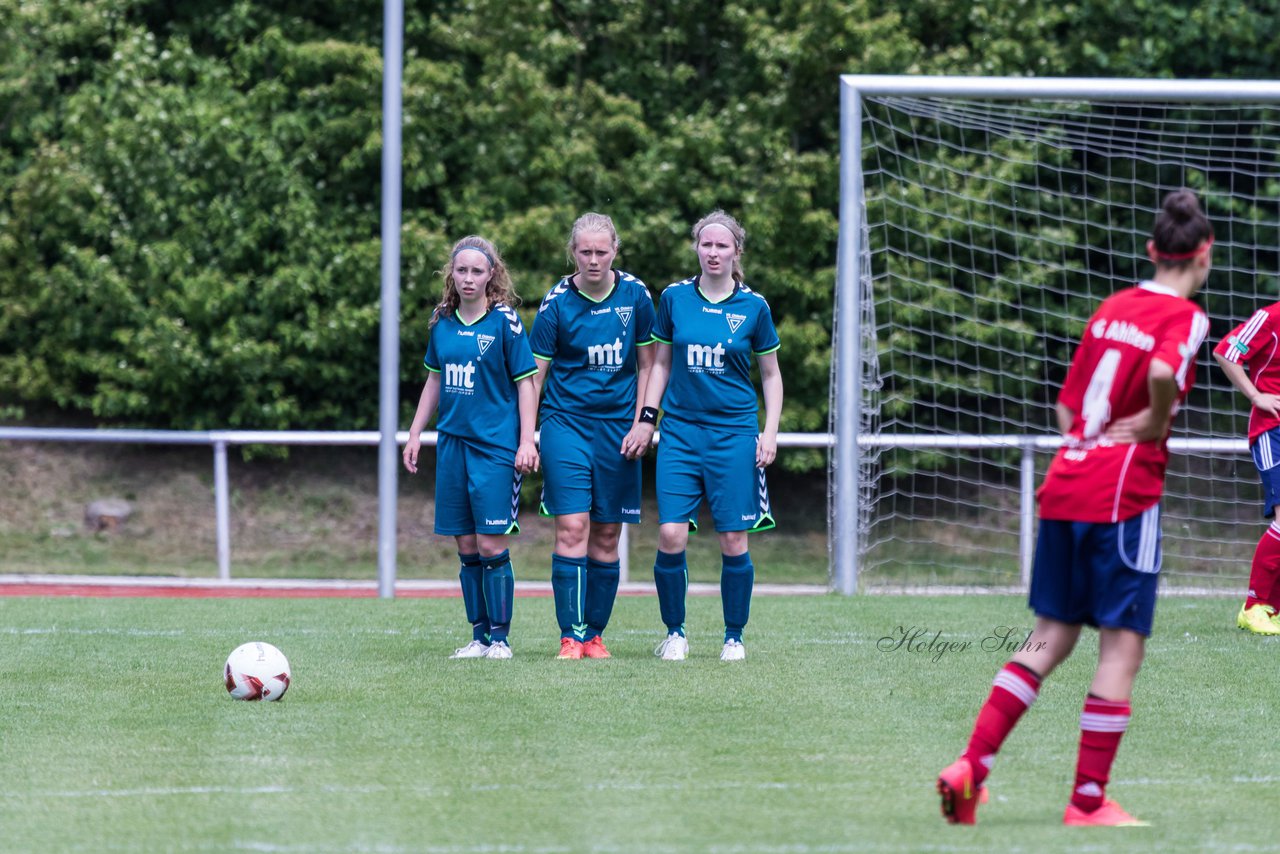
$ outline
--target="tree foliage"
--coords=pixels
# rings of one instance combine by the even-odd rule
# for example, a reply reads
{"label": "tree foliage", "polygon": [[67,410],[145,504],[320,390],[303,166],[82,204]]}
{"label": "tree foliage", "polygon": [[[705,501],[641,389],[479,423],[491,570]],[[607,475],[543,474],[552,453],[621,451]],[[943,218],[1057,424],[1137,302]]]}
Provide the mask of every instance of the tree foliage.
{"label": "tree foliage", "polygon": [[[382,5],[378,3],[127,0],[0,0],[0,407],[23,405],[113,424],[176,428],[369,429],[377,423]],[[747,279],[771,301],[780,329],[787,396],[783,430],[825,429],[838,191],[838,75],[845,72],[1274,77],[1280,21],[1275,2],[1134,0],[959,2],[952,0],[725,0],[696,4],[659,0],[443,0],[406,9],[402,259],[402,396],[408,410],[416,399],[427,316],[439,294],[438,269],[453,239],[483,232],[503,248],[522,295],[533,304],[566,268],[563,243],[573,218],[591,208],[612,214],[623,235],[622,265],[657,289],[695,270],[687,228],[714,206],[735,213],[748,229]]]}

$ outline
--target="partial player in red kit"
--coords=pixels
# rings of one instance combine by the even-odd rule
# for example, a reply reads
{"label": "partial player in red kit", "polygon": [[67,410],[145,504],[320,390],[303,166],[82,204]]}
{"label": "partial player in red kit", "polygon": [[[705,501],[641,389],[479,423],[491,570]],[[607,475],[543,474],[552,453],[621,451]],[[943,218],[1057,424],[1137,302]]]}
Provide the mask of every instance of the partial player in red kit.
{"label": "partial player in red kit", "polygon": [[1260,538],[1252,561],[1248,592],[1236,619],[1238,628],[1262,635],[1280,635],[1280,582],[1280,522],[1275,521],[1275,508],[1280,502],[1280,348],[1280,302],[1257,310],[1246,322],[1238,326],[1215,347],[1214,356],[1232,383],[1250,402],[1252,407],[1248,430],[1249,446],[1262,483],[1264,517],[1273,521]]}
{"label": "partial player in red kit", "polygon": [[940,772],[937,783],[944,817],[951,823],[974,824],[984,784],[1000,746],[1036,698],[1042,681],[1072,653],[1084,624],[1099,629],[1099,659],[1080,717],[1081,732],[1075,782],[1062,822],[1069,825],[1116,826],[1142,824],[1105,796],[1111,766],[1130,718],[1130,697],[1152,624],[1161,559],[1159,513],[1168,455],[1167,441],[1171,420],[1193,384],[1195,356],[1208,331],[1207,317],[1190,298],[1201,288],[1211,268],[1212,229],[1193,192],[1184,189],[1166,195],[1147,248],[1156,270],[1153,278],[1105,299],[1087,323],[1057,403],[1056,415],[1065,439],[1038,493],[1040,521],[1029,599],[1037,621],[1028,641],[996,676],[991,693],[978,714],[968,746],[957,761]]}

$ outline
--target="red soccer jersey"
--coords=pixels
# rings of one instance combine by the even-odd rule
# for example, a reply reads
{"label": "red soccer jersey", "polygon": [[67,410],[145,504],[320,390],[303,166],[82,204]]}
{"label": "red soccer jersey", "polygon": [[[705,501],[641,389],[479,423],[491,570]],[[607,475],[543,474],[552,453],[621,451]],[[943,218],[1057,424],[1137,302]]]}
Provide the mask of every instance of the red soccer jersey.
{"label": "red soccer jersey", "polygon": [[1194,382],[1195,356],[1208,331],[1208,318],[1196,304],[1149,280],[1108,297],[1089,320],[1058,400],[1074,413],[1074,419],[1038,493],[1041,518],[1085,522],[1119,522],[1133,517],[1160,501],[1168,459],[1167,437],[1135,444],[1117,444],[1104,437],[1107,426],[1115,420],[1134,415],[1149,405],[1148,372],[1152,359],[1159,358],[1174,369],[1179,390],[1174,405],[1175,412]]}
{"label": "red soccer jersey", "polygon": [[[1266,394],[1280,395],[1280,360],[1277,355],[1280,338],[1277,333],[1280,328],[1280,303],[1276,303],[1257,311],[1246,321],[1238,326],[1216,346],[1214,352],[1229,361],[1243,366],[1257,389]],[[1280,419],[1253,408],[1250,417],[1248,435],[1250,446],[1261,435],[1271,429],[1280,426]]]}

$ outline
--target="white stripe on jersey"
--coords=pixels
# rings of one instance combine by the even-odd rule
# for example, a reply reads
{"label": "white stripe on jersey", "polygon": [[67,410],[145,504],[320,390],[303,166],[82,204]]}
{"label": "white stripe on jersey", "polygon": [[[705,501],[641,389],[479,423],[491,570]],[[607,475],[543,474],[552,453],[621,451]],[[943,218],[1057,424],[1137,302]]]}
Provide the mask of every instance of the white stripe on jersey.
{"label": "white stripe on jersey", "polygon": [[739,282],[738,287],[741,292],[754,296],[764,302],[768,305],[767,299],[761,294],[753,290],[743,282]]}
{"label": "white stripe on jersey", "polygon": [[[1245,345],[1249,345],[1268,315],[1266,309],[1260,309],[1254,313],[1236,337],[1237,341]],[[1239,362],[1243,355],[1238,348],[1231,347],[1227,355],[1228,361]]]}
{"label": "white stripe on jersey", "polygon": [[523,327],[520,318],[513,308],[503,303],[500,303],[495,306],[507,319],[510,330],[513,335],[520,335],[523,331]]}
{"label": "white stripe on jersey", "polygon": [[553,300],[568,290],[568,284],[567,280],[562,280],[549,291],[543,299],[538,311],[540,313],[546,309]]}
{"label": "white stripe on jersey", "polygon": [[1115,494],[1112,516],[1110,521],[1114,523],[1119,521],[1119,509],[1124,491],[1124,485],[1129,465],[1138,446],[1137,444],[1132,444],[1128,446],[1119,476],[1116,483]]}
{"label": "white stripe on jersey", "polygon": [[1194,316],[1192,325],[1188,339],[1184,346],[1179,348],[1183,359],[1176,373],[1176,380],[1178,388],[1185,391],[1186,374],[1207,334],[1209,329],[1209,322],[1207,317],[1203,312],[1197,311]]}
{"label": "white stripe on jersey", "polygon": [[1275,358],[1277,351],[1277,345],[1280,341],[1277,337],[1276,333],[1272,332],[1270,336],[1271,340],[1271,350],[1266,361],[1258,365],[1253,366],[1249,371],[1251,379],[1256,378],[1261,378],[1266,375],[1272,362]]}

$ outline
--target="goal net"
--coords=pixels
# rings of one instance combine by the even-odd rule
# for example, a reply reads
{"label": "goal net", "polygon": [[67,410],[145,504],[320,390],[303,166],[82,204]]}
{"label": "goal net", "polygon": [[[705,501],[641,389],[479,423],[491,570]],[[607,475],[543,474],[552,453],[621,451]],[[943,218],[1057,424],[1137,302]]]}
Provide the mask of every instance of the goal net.
{"label": "goal net", "polygon": [[1144,248],[1164,194],[1185,185],[1198,192],[1216,231],[1214,269],[1199,299],[1211,318],[1210,335],[1197,360],[1195,389],[1175,424],[1163,517],[1165,586],[1243,591],[1254,546],[1264,529],[1257,478],[1244,441],[1249,407],[1212,360],[1211,346],[1257,308],[1280,297],[1280,113],[1268,92],[1235,100],[1218,88],[1205,94],[1185,82],[1089,98],[1034,91],[1034,80],[1022,94],[905,94],[885,85],[858,93],[859,186],[841,188],[858,194],[862,223],[842,223],[842,253],[856,239],[856,291],[843,282],[839,300],[857,299],[857,306],[840,312],[837,336],[854,334],[861,343],[854,410],[859,436],[857,456],[836,459],[857,469],[856,575],[859,590],[952,586],[1020,589],[1025,584],[1035,532],[1034,495],[1057,445],[1054,403],[1085,320],[1103,298],[1153,274]]}

